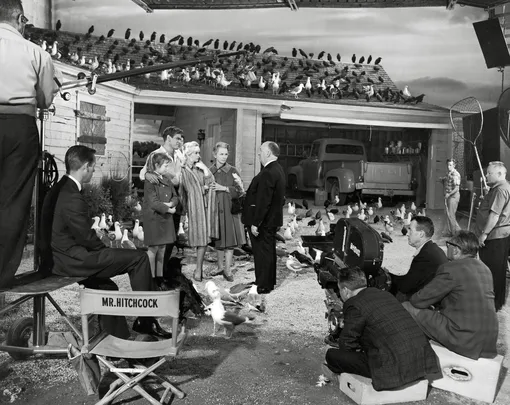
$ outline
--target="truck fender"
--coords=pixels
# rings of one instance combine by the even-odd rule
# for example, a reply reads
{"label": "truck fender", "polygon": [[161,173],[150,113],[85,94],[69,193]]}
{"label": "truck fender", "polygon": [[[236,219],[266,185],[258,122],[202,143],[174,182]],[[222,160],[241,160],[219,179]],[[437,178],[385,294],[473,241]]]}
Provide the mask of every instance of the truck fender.
{"label": "truck fender", "polygon": [[288,169],[287,178],[287,185],[289,185],[290,181],[289,181],[291,177],[295,177],[297,185],[298,190],[302,190],[304,188],[303,183],[303,170],[302,168],[299,164],[298,166],[294,166]]}
{"label": "truck fender", "polygon": [[339,188],[340,193],[351,193],[355,191],[356,183],[354,173],[351,169],[339,168],[327,172],[325,177],[326,179],[326,191],[330,191],[335,181],[338,182]]}

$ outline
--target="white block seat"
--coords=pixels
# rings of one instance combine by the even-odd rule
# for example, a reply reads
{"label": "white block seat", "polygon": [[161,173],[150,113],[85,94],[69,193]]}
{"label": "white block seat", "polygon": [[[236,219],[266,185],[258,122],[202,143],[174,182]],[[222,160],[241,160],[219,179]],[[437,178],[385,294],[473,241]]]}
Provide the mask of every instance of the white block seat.
{"label": "white block seat", "polygon": [[462,396],[489,403],[494,401],[503,360],[503,356],[498,355],[493,358],[481,358],[474,360],[455,353],[449,350],[435,341],[430,341],[431,345],[439,359],[440,364],[441,374],[430,376],[429,379],[430,383],[433,387],[458,394]]}
{"label": "white block seat", "polygon": [[425,379],[414,382],[393,390],[377,391],[373,388],[372,379],[355,374],[343,373],[339,376],[340,390],[355,402],[360,405],[371,405],[388,404],[417,401],[425,400],[427,396],[428,386],[428,381]]}

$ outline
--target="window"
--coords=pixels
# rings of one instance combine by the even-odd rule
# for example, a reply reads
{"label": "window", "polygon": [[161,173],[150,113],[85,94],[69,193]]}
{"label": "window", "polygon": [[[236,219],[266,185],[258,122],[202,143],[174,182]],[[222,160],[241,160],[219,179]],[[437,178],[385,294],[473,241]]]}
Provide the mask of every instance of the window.
{"label": "window", "polygon": [[79,119],[79,132],[78,142],[96,150],[96,155],[105,155],[105,150],[107,141],[106,138],[105,123],[110,120],[106,116],[106,107],[104,106],[82,101],[80,104],[80,111],[76,111],[76,114]]}
{"label": "window", "polygon": [[314,142],[312,145],[311,151],[310,152],[310,156],[311,158],[318,157],[319,155],[320,142]]}
{"label": "window", "polygon": [[363,146],[359,145],[339,144],[328,144],[330,145],[326,145],[326,153],[333,154],[341,154],[358,155],[362,155],[364,154],[364,150]]}

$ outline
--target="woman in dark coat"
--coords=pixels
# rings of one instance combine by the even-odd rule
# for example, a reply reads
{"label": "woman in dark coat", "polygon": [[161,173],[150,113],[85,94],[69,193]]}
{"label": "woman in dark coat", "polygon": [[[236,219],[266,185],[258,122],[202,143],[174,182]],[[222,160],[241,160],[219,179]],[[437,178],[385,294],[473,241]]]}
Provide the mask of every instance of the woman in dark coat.
{"label": "woman in dark coat", "polygon": [[216,203],[218,208],[219,238],[215,242],[215,246],[218,252],[218,271],[211,275],[217,275],[223,273],[224,278],[228,281],[234,281],[231,268],[233,263],[233,248],[242,245],[246,243],[244,228],[240,219],[240,212],[232,215],[232,200],[241,197],[244,193],[239,174],[235,167],[228,164],[227,161],[229,154],[229,144],[222,142],[218,142],[215,146],[213,150],[215,162],[209,169],[213,174],[215,178],[215,183],[211,184],[211,189],[216,190]]}
{"label": "woman in dark coat", "polygon": [[167,173],[170,160],[164,153],[155,153],[151,158],[147,165],[149,170],[158,176],[159,181],[156,185],[148,181],[144,181],[144,198],[143,211],[144,241],[148,246],[148,254],[151,266],[151,270],[153,278],[163,278],[164,257],[166,245],[176,242],[175,228],[173,221],[173,214],[179,201],[174,187],[169,179],[165,177],[165,173]]}

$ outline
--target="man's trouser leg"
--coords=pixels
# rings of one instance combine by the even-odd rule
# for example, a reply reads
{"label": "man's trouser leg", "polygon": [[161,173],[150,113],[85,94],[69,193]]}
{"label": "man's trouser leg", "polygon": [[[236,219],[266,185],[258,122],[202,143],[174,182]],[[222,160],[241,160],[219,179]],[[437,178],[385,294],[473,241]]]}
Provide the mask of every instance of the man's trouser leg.
{"label": "man's trouser leg", "polygon": [[363,352],[358,352],[343,350],[345,349],[330,348],[326,353],[326,362],[329,369],[336,374],[346,373],[350,373],[363,376],[370,378],[371,375],[366,354]]}
{"label": "man's trouser leg", "polygon": [[479,255],[480,259],[484,262],[491,271],[493,278],[495,298],[495,305],[496,311],[499,311],[504,305],[506,297],[506,273],[508,265],[508,256],[510,244],[510,237],[505,238],[486,240],[484,247],[480,248]]}
{"label": "man's trouser leg", "polygon": [[460,193],[455,193],[457,194],[447,199],[447,206],[448,210],[447,215],[447,220],[449,224],[450,233],[454,234],[458,233],[461,229],[456,219],[456,214],[460,198]]}
{"label": "man's trouser leg", "polygon": [[27,115],[0,115],[0,287],[9,285],[12,281],[21,261],[24,247],[30,214],[30,209],[39,155],[39,135],[35,118]]}
{"label": "man's trouser leg", "polygon": [[[171,243],[166,245],[166,248],[164,258],[164,264],[166,264],[171,257],[172,252],[175,245],[175,243]],[[173,219],[176,237],[177,238],[178,237],[178,233],[181,216],[180,214],[173,214]]]}

